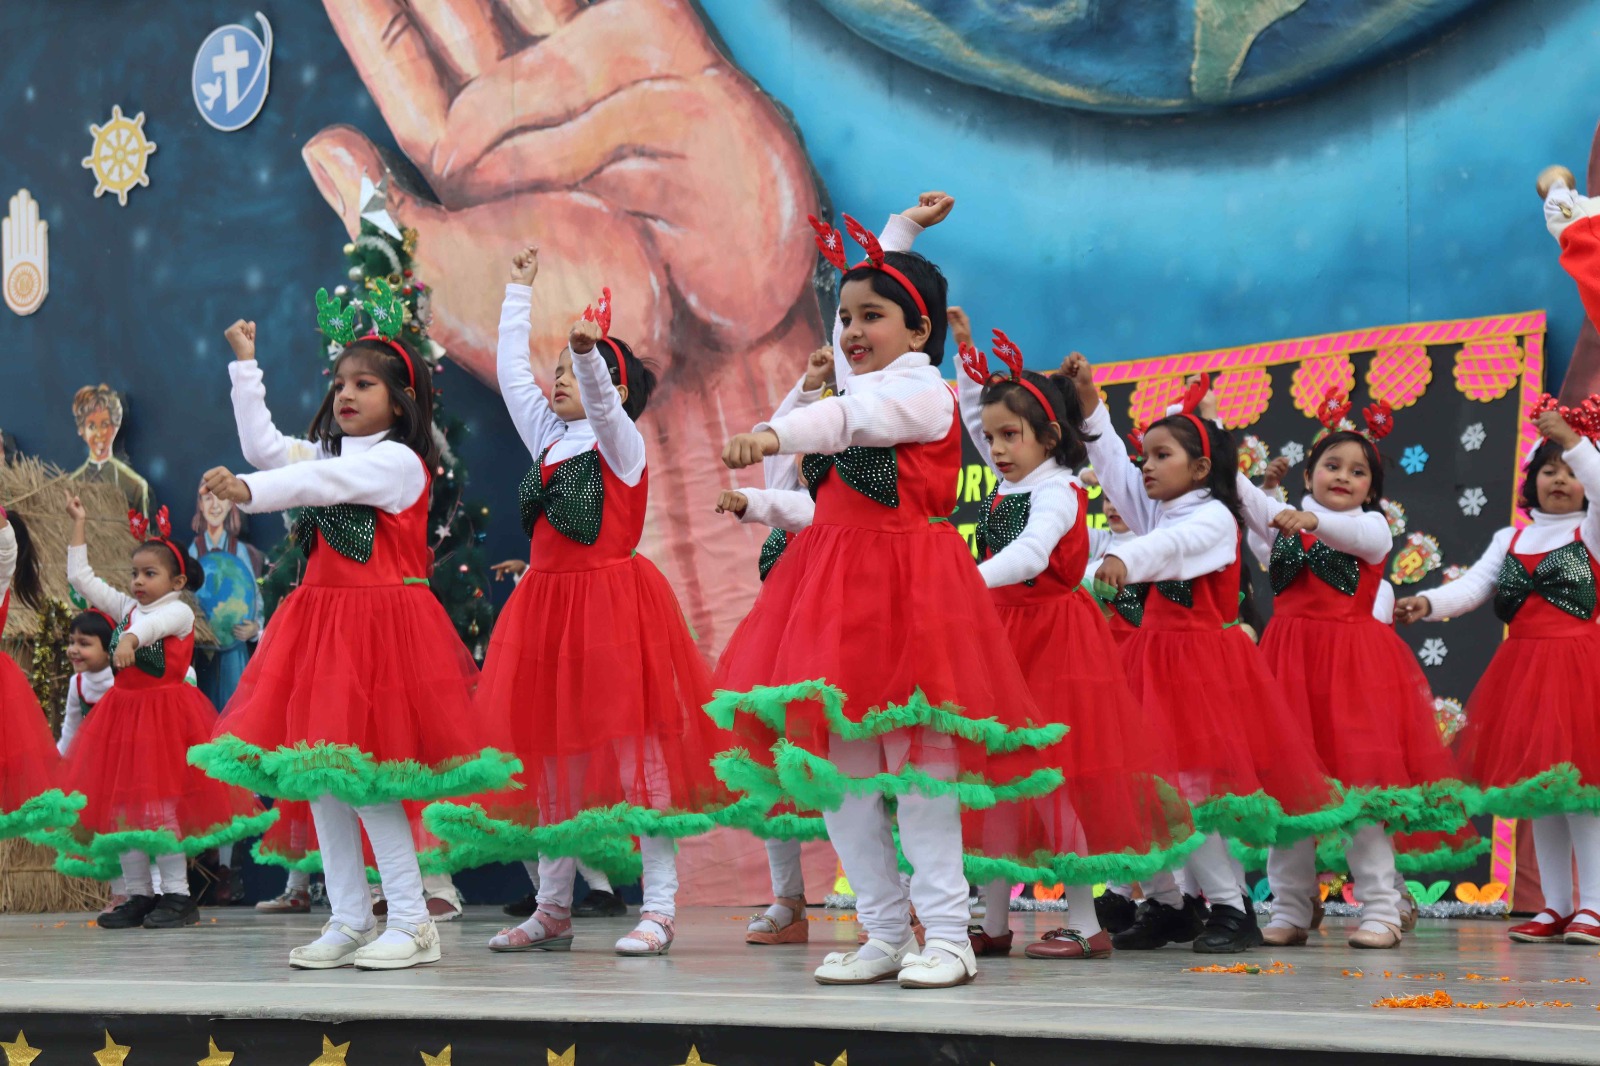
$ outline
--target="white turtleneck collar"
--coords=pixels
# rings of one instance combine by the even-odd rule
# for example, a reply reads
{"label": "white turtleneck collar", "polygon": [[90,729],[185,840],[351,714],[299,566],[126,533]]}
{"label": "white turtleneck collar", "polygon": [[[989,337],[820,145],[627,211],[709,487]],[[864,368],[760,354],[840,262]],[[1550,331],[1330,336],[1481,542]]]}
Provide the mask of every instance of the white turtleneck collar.
{"label": "white turtleneck collar", "polygon": [[1022,478],[1014,482],[1001,477],[997,487],[998,494],[1002,496],[1018,493],[1026,493],[1034,491],[1045,485],[1059,483],[1076,484],[1077,480],[1073,472],[1057,463],[1051,458],[1047,457],[1045,461]]}

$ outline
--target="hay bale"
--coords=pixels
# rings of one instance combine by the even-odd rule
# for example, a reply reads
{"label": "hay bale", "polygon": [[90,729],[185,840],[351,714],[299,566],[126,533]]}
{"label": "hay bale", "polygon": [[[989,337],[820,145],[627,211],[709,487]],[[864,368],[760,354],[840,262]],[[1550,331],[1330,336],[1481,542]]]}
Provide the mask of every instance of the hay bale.
{"label": "hay bale", "polygon": [[0,840],[0,914],[29,914],[100,910],[110,897],[107,883],[84,879],[68,878],[56,872],[53,865],[54,852],[19,839]]}

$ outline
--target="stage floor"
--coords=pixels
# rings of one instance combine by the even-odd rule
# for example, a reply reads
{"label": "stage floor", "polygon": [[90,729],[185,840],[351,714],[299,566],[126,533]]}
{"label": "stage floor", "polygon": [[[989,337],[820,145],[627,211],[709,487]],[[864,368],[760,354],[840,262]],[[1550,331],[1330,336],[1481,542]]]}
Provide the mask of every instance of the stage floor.
{"label": "stage floor", "polygon": [[[831,1062],[810,1035],[773,1033],[772,1028],[826,1030],[850,1041],[850,1062],[917,1061],[859,1055],[854,1043],[900,1031],[944,1038],[951,1054],[920,1061],[983,1062],[1002,1041],[1024,1038],[1087,1041],[1125,1062],[1156,1061],[1162,1044],[1188,1061],[1241,1061],[1237,1050],[1321,1052],[1600,1064],[1600,960],[1594,947],[1512,945],[1500,921],[1428,921],[1396,952],[1360,952],[1344,946],[1344,922],[1331,919],[1306,948],[1215,958],[1175,947],[1090,963],[1056,964],[1016,958],[981,960],[978,982],[961,989],[912,992],[887,984],[858,988],[818,987],[809,975],[824,953],[853,944],[854,921],[814,909],[808,946],[752,948],[742,944],[743,912],[703,909],[685,913],[670,957],[620,959],[610,946],[632,923],[626,919],[578,921],[573,953],[490,954],[482,945],[505,921],[495,908],[473,907],[461,920],[442,926],[444,957],[440,964],[399,973],[290,970],[287,950],[310,939],[325,916],[260,916],[246,909],[206,909],[200,928],[171,932],[98,930],[81,915],[0,917],[0,1040],[24,1028],[34,1047],[46,1047],[35,1031],[66,1039],[74,1018],[87,1035],[69,1040],[96,1050],[102,1025],[125,1045],[134,1030],[155,1041],[157,1016],[184,1016],[199,1059],[208,1030],[225,1050],[229,1020],[299,1019],[344,1040],[374,1029],[345,1023],[429,1024],[418,1045],[453,1043],[464,1066],[484,1061],[464,1055],[476,1025],[517,1023],[518,1061],[541,1063],[539,1041],[558,1053],[575,1041],[580,1066],[629,1058],[583,1054],[583,1040],[627,1024],[671,1027],[696,1039],[705,1064]],[[1459,1002],[1529,1001],[1528,1008],[1375,1010],[1374,999],[1440,990]],[[765,1030],[770,1057],[749,1060],[716,1043],[723,1027]],[[1275,958],[1294,965],[1284,975],[1192,973],[1185,968],[1241,960],[1266,966]],[[1019,945],[1058,922],[1056,914],[1013,914]],[[305,1064],[319,1053],[314,1043],[282,1059]],[[374,1062],[357,1041],[350,1053],[353,1066]],[[259,1066],[264,1056],[241,1054],[237,1066]],[[74,1056],[49,1054],[41,1066]],[[1578,976],[1596,984],[1553,982]]]}

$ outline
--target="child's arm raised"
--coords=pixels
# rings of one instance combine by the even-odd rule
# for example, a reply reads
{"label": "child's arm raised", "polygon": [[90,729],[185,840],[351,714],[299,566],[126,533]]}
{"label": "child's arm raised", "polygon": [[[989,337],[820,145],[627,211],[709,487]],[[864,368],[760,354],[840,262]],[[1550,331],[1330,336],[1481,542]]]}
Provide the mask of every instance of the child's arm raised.
{"label": "child's arm raised", "polygon": [[1427,592],[1403,598],[1396,603],[1395,622],[1406,624],[1425,618],[1437,621],[1462,615],[1486,603],[1494,594],[1499,571],[1511,543],[1514,530],[1508,527],[1497,532],[1486,550],[1477,562],[1457,579]]}
{"label": "child's arm raised", "polygon": [[66,498],[66,510],[73,523],[67,554],[67,574],[70,585],[92,605],[111,615],[116,621],[123,618],[138,604],[132,597],[118,591],[96,576],[89,562],[86,543],[87,512],[76,494],[67,493]]}
{"label": "child's arm raised", "polygon": [[594,431],[600,453],[612,470],[626,485],[637,485],[647,465],[644,438],[624,408],[624,400],[618,384],[612,381],[610,371],[599,349],[602,337],[596,322],[580,319],[573,327],[569,337],[569,348],[573,357],[573,372],[586,415]]}
{"label": "child's arm raised", "polygon": [[8,592],[15,575],[19,554],[15,531],[12,527],[4,511],[0,508],[0,603]]}
{"label": "child's arm raised", "polygon": [[985,386],[976,380],[966,371],[967,354],[965,349],[974,348],[971,320],[960,306],[951,306],[947,313],[950,332],[957,345],[958,361],[963,364],[956,376],[958,404],[964,428],[968,437],[991,470],[997,474],[983,428],[981,399]]}
{"label": "child's arm raised", "polygon": [[223,467],[212,468],[203,475],[201,489],[233,502],[245,513],[261,513],[305,506],[352,504],[372,506],[389,513],[398,513],[413,504],[427,489],[427,476],[419,456],[402,443],[385,440],[358,454],[331,456],[317,463],[303,463],[236,476]]}
{"label": "child's arm raised", "polygon": [[1084,418],[1082,425],[1085,435],[1096,435],[1097,439],[1086,441],[1089,458],[1104,491],[1133,533],[1143,534],[1152,530],[1159,516],[1158,504],[1145,493],[1141,475],[1131,460],[1125,444],[1118,434],[1106,406],[1100,403],[1091,366],[1083,355],[1073,352],[1060,369],[1077,391]]}
{"label": "child's arm raised", "polygon": [[1562,457],[1584,490],[1589,506],[1580,528],[1580,535],[1590,553],[1600,556],[1600,454],[1593,442],[1579,435],[1562,417],[1558,411],[1548,411],[1541,415],[1538,423],[1541,434],[1554,441],[1564,449]]}
{"label": "child's arm raised", "polygon": [[506,285],[498,336],[496,370],[502,398],[522,440],[532,456],[536,457],[565,432],[565,424],[550,408],[547,398],[538,384],[530,362],[531,307],[532,285],[538,273],[538,248],[529,247],[518,253],[512,261],[510,282]]}
{"label": "child's arm raised", "polygon": [[271,469],[318,457],[319,449],[308,441],[287,436],[277,430],[267,407],[263,375],[255,354],[256,323],[238,320],[225,331],[225,337],[236,357],[229,367],[232,400],[242,453],[246,461],[258,469]]}
{"label": "child's arm raised", "polygon": [[1051,555],[1059,542],[1072,528],[1078,517],[1077,494],[1068,480],[1062,479],[1048,482],[1032,492],[1027,523],[1021,534],[1004,548],[979,564],[979,571],[987,587],[993,588],[1021,583],[1036,577],[1047,568]]}

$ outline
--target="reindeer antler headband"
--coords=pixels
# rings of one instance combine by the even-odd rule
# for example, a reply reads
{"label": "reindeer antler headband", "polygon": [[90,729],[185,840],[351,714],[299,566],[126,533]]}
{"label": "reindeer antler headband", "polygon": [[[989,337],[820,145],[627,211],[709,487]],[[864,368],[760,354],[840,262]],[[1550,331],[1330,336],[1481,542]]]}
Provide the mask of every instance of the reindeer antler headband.
{"label": "reindeer antler headband", "polygon": [[981,351],[965,342],[957,347],[963,368],[970,378],[980,385],[986,386],[998,382],[1009,381],[1027,390],[1041,405],[1049,422],[1055,423],[1059,421],[1052,405],[1042,391],[1024,377],[1022,351],[1001,329],[994,329],[992,354],[1010,370],[1010,376],[990,372],[987,360]]}
{"label": "reindeer antler headband", "polygon": [[[1338,430],[1353,405],[1345,392],[1337,386],[1330,386],[1317,410],[1318,421],[1330,432]],[[1378,441],[1390,434],[1394,427],[1393,409],[1386,402],[1378,401],[1363,409],[1362,414],[1367,428],[1357,431],[1376,447]]]}
{"label": "reindeer antler headband", "polygon": [[[409,387],[415,392],[417,382],[415,369],[411,356],[396,339],[404,326],[405,310],[402,302],[386,279],[374,279],[366,299],[358,307],[353,300],[348,307],[342,298],[330,296],[325,288],[316,293],[319,329],[329,341],[344,347],[358,340],[377,342],[390,348],[399,356],[406,367]],[[365,310],[374,325],[372,331],[358,337],[356,332],[359,310]]]}
{"label": "reindeer antler headband", "polygon": [[808,220],[815,233],[816,244],[824,256],[843,273],[864,266],[869,266],[891,277],[904,287],[911,296],[920,314],[924,317],[928,316],[926,303],[917,288],[903,272],[886,262],[885,255],[876,236],[846,213],[842,218],[851,237],[867,253],[867,258],[853,268],[848,265],[844,252],[844,242],[838,230],[813,216],[808,216]]}
{"label": "reindeer antler headband", "polygon": [[163,544],[173,555],[180,574],[183,569],[183,557],[176,545],[170,539],[171,527],[168,509],[164,504],[158,511],[155,518],[156,536],[151,536],[151,521],[142,513],[133,509],[128,510],[129,528],[136,539],[143,543],[153,541]]}
{"label": "reindeer antler headband", "polygon": [[1202,372],[1196,381],[1187,388],[1181,401],[1178,416],[1185,418],[1193,424],[1197,431],[1201,446],[1202,454],[1206,459],[1211,459],[1211,447],[1209,435],[1203,420],[1195,413],[1210,387],[1210,374]]}
{"label": "reindeer antler headband", "polygon": [[627,371],[623,354],[618,344],[608,336],[612,317],[612,295],[609,287],[603,287],[601,296],[597,304],[587,306],[582,316],[584,320],[595,322],[600,332],[600,340],[611,348],[616,358],[619,378],[619,388],[627,387]]}

